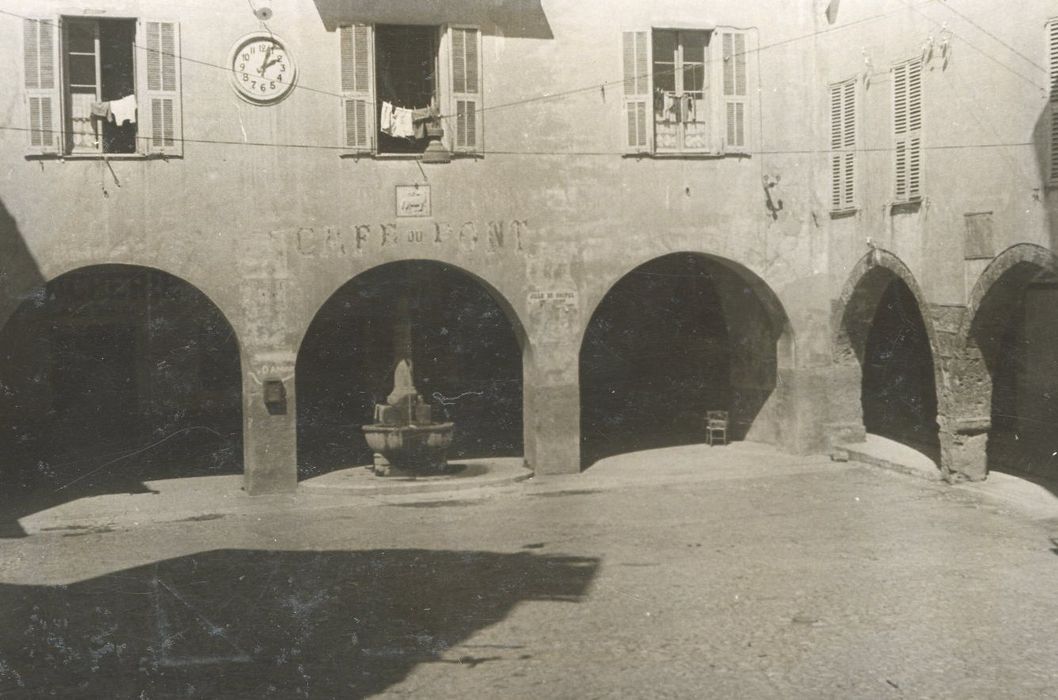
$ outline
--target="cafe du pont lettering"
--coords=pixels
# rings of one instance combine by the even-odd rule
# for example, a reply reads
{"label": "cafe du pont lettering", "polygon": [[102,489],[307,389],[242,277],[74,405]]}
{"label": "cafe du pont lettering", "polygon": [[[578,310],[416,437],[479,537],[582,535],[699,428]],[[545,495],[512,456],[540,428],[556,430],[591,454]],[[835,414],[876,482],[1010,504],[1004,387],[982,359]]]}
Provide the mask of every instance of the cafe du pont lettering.
{"label": "cafe du pont lettering", "polygon": [[457,224],[443,222],[358,224],[347,227],[301,227],[294,232],[297,249],[300,254],[309,257],[361,254],[366,251],[401,246],[454,246],[466,251],[504,252],[522,252],[527,241],[528,220],[511,219],[482,222],[468,221]]}

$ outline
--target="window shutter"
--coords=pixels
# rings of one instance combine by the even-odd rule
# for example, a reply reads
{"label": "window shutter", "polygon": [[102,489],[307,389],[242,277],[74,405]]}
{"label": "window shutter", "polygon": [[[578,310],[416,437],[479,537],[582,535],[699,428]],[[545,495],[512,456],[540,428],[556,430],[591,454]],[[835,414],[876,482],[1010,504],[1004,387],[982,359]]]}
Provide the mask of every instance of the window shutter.
{"label": "window shutter", "polygon": [[151,20],[140,20],[137,25],[137,46],[143,49],[142,61],[138,63],[140,89],[137,96],[137,134],[140,150],[146,154],[182,155],[183,149],[181,115],[180,58],[179,25],[174,22]]}
{"label": "window shutter", "polygon": [[748,90],[747,85],[746,38],[743,32],[724,32],[722,36],[724,112],[725,118],[725,150],[741,151],[746,149],[746,107]]}
{"label": "window shutter", "polygon": [[462,152],[473,152],[480,151],[482,147],[482,96],[480,32],[475,28],[454,27],[449,29],[450,42],[449,42],[452,112],[454,116],[454,123],[449,119],[449,128],[453,129],[452,140],[454,150]]}
{"label": "window shutter", "polygon": [[60,54],[59,49],[60,25],[58,19],[27,19],[23,23],[24,82],[28,115],[28,137],[27,152],[31,154],[52,154],[62,152],[63,137],[62,130],[60,87]]}
{"label": "window shutter", "polygon": [[1058,184],[1058,19],[1050,21],[1047,26],[1049,78],[1049,107],[1051,123],[1050,144],[1050,181]]}
{"label": "window shutter", "polygon": [[370,152],[375,146],[375,107],[373,95],[373,28],[369,25],[358,24],[340,27],[340,68],[343,118],[343,142],[348,149],[359,152]]}
{"label": "window shutter", "polygon": [[853,79],[831,86],[831,130],[832,210],[837,211],[853,208],[855,203],[856,94],[856,81]]}
{"label": "window shutter", "polygon": [[652,124],[653,116],[650,104],[652,91],[651,89],[649,31],[623,32],[623,46],[624,108],[627,128],[626,149],[631,152],[648,152],[652,150]]}
{"label": "window shutter", "polygon": [[895,172],[894,200],[898,202],[914,201],[921,198],[922,138],[922,104],[921,61],[917,59],[893,66],[893,101]]}

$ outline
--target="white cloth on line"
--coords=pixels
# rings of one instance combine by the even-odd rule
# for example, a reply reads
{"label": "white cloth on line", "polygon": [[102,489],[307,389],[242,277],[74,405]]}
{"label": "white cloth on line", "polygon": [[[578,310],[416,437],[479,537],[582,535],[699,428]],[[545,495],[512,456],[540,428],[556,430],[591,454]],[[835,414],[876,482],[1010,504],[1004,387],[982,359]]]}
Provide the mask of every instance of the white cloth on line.
{"label": "white cloth on line", "polygon": [[115,123],[119,126],[123,125],[127,121],[132,123],[136,123],[136,114],[137,104],[135,95],[129,95],[118,100],[111,101],[110,106],[111,114]]}
{"label": "white cloth on line", "polygon": [[413,116],[413,111],[405,108],[394,108],[391,135],[395,137],[404,137],[411,138],[415,135]]}
{"label": "white cloth on line", "polygon": [[383,101],[381,108],[380,121],[380,131],[389,135],[392,135],[392,129],[394,108],[392,104],[387,101]]}

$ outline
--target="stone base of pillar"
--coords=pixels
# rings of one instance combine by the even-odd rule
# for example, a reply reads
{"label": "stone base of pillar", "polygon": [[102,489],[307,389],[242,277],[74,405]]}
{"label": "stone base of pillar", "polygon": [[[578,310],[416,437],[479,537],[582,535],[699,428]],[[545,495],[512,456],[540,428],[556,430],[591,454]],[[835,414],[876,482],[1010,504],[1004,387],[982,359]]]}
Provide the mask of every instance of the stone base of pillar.
{"label": "stone base of pillar", "polygon": [[987,479],[987,455],[988,433],[956,433],[952,436],[949,469],[954,480],[981,481]]}

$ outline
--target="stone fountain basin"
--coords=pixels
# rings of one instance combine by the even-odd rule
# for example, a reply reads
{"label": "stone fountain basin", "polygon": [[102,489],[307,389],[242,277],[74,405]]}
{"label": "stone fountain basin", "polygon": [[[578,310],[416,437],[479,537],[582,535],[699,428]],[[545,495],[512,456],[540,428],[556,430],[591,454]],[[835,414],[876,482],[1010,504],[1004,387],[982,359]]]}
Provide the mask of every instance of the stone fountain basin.
{"label": "stone fountain basin", "polygon": [[375,452],[382,455],[390,464],[399,469],[418,470],[443,468],[447,450],[452,441],[454,422],[423,425],[390,426],[378,424],[366,425],[362,427],[368,446]]}

